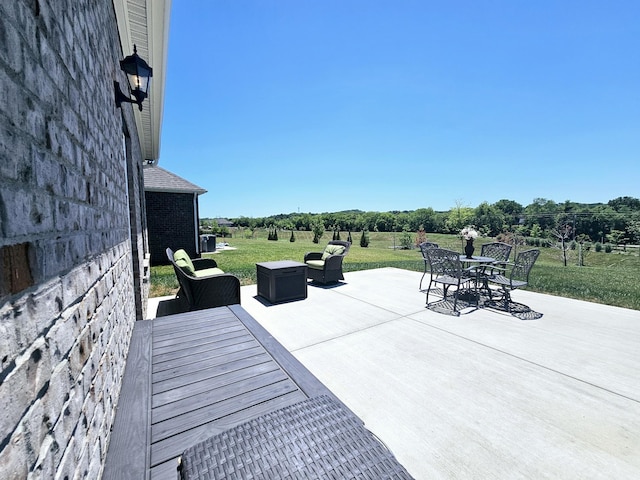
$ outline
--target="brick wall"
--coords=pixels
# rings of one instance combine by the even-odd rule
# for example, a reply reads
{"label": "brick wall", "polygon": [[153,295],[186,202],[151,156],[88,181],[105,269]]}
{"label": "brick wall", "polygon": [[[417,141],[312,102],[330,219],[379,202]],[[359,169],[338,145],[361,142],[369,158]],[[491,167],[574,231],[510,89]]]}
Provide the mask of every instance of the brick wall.
{"label": "brick wall", "polygon": [[176,193],[148,191],[145,192],[150,251],[152,264],[156,265],[168,263],[165,251],[168,246],[174,250],[182,248],[193,258],[200,256],[196,251],[196,237],[195,222],[196,214],[194,206],[194,193]]}
{"label": "brick wall", "polygon": [[0,475],[4,479],[39,478],[99,478],[105,457],[130,336],[136,317],[142,314],[144,295],[136,290],[145,279],[139,257],[143,257],[146,246],[141,200],[141,156],[131,105],[116,109],[113,98],[113,81],[126,82],[117,62],[122,58],[112,0],[13,0],[0,2]]}

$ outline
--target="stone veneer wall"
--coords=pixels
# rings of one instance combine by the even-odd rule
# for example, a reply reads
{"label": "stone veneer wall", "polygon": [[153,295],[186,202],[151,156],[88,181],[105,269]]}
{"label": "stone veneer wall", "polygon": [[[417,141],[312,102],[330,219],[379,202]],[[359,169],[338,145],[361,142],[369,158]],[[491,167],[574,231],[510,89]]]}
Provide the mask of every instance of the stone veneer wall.
{"label": "stone veneer wall", "polygon": [[141,210],[141,155],[131,104],[119,109],[114,105],[113,80],[127,84],[118,62],[122,57],[112,0],[3,0],[0,4],[0,475],[2,479],[43,478],[99,478],[105,457],[133,325],[142,312],[143,297],[135,291],[136,276],[142,269],[137,259],[145,255],[144,221]]}

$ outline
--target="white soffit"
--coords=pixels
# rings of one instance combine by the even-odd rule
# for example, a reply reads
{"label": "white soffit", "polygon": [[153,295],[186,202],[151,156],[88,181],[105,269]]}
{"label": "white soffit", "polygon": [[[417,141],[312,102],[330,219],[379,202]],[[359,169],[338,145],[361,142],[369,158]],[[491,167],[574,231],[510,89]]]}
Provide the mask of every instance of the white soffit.
{"label": "white soffit", "polygon": [[162,118],[163,114],[166,68],[171,0],[113,0],[120,37],[123,58],[133,53],[133,45],[136,45],[138,54],[153,68],[149,98],[144,102],[142,113],[137,107],[133,108],[142,149],[145,160],[157,161],[159,157]]}

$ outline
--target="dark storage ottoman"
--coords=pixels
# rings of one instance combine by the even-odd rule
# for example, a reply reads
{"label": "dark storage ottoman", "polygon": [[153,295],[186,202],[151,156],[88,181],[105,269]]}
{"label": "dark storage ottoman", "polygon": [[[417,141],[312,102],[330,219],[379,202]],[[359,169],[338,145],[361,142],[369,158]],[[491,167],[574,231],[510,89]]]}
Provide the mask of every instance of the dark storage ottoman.
{"label": "dark storage ottoman", "polygon": [[274,303],[292,300],[303,299],[307,297],[307,268],[306,264],[289,260],[256,263],[257,273],[257,294]]}
{"label": "dark storage ottoman", "polygon": [[186,450],[182,455],[179,470],[181,480],[232,479],[373,479],[408,479],[412,478],[386,447],[370,432],[365,428],[361,420],[340,404],[326,395],[306,400],[262,416],[212,437]]}

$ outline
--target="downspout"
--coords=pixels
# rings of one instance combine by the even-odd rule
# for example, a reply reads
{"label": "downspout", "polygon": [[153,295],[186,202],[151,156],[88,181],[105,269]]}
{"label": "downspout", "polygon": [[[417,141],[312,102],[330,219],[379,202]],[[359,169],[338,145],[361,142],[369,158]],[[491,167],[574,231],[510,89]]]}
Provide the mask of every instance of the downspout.
{"label": "downspout", "polygon": [[200,242],[199,235],[199,220],[198,197],[198,193],[194,193],[194,215],[195,237],[195,250],[198,256],[201,256]]}

